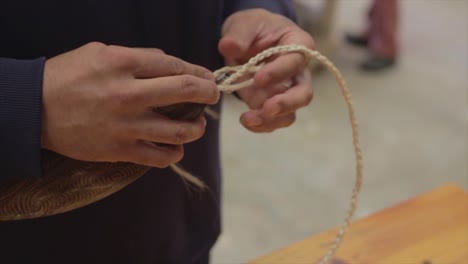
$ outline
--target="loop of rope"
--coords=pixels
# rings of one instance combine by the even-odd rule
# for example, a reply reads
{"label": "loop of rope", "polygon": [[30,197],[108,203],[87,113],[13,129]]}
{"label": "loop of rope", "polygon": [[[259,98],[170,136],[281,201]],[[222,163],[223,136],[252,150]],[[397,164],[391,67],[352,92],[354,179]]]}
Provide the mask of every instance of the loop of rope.
{"label": "loop of rope", "polygon": [[[293,52],[301,53],[308,60],[316,59],[326,67],[334,76],[340,88],[348,109],[349,119],[351,124],[353,144],[356,161],[356,178],[350,201],[350,205],[343,223],[340,228],[331,246],[323,258],[321,259],[320,264],[324,264],[328,263],[340,245],[346,231],[352,219],[357,206],[359,193],[362,185],[363,173],[363,157],[359,139],[359,130],[353,102],[349,90],[341,73],[331,61],[317,51],[309,49],[307,47],[299,45],[285,45],[271,48],[264,51],[249,60],[246,64],[238,66],[222,68],[214,72],[215,77],[220,91],[226,92],[230,93],[252,85],[254,82],[253,77],[239,83],[235,83],[247,74],[254,74],[260,70],[264,64],[264,60],[274,55]],[[205,188],[204,183],[175,164],[170,167],[184,179],[200,187]],[[214,115],[214,112],[209,115]]]}

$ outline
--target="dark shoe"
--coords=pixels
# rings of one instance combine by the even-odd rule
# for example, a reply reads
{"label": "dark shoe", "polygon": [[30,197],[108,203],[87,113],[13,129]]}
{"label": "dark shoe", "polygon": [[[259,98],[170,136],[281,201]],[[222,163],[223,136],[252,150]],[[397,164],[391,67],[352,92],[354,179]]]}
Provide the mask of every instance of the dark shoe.
{"label": "dark shoe", "polygon": [[386,69],[392,67],[395,63],[395,59],[376,55],[371,55],[369,58],[360,65],[362,70],[369,71],[378,71]]}
{"label": "dark shoe", "polygon": [[368,38],[361,35],[358,35],[350,34],[349,33],[345,35],[347,36],[345,37],[347,42],[353,45],[361,47],[367,47],[369,40],[368,42]]}

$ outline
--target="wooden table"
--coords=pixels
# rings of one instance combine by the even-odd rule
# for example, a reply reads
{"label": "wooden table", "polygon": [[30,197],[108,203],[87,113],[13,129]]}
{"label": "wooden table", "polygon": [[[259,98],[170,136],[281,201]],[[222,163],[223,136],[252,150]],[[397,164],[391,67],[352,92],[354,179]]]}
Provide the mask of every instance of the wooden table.
{"label": "wooden table", "polygon": [[[330,263],[337,264],[363,263],[373,264],[468,264],[468,193],[455,185],[447,185],[352,223],[341,246]],[[252,264],[288,264],[317,263],[326,252],[337,231],[335,229],[317,235],[250,262]]]}

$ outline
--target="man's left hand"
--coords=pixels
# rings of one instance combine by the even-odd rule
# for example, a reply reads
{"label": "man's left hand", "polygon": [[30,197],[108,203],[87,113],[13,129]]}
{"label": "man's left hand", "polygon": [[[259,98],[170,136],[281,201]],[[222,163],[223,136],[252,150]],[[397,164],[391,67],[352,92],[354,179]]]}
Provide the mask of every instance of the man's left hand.
{"label": "man's left hand", "polygon": [[[241,115],[240,121],[246,128],[254,132],[271,132],[277,129],[290,126],[295,120],[297,110],[309,104],[313,96],[310,73],[307,69],[308,62],[302,54],[296,53],[291,53],[282,55],[267,63],[254,77],[254,85],[237,92],[251,110]],[[301,45],[314,49],[314,42],[311,36],[286,17],[272,13],[262,9],[251,9],[235,13],[228,18],[223,26],[223,36],[219,44],[220,53],[224,56],[227,65],[236,65],[244,63],[260,52],[273,46],[292,44]]]}

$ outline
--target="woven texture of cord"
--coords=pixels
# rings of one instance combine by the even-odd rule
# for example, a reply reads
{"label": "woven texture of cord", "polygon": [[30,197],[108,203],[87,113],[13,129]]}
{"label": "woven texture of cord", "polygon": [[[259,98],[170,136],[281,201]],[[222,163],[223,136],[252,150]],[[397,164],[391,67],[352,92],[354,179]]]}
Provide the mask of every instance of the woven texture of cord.
{"label": "woven texture of cord", "polygon": [[[321,54],[319,52],[300,45],[285,45],[271,48],[264,51],[252,58],[245,65],[230,67],[225,67],[214,72],[215,77],[221,80],[218,84],[219,90],[225,92],[233,92],[248,87],[254,83],[253,78],[247,80],[240,83],[236,83],[239,79],[244,78],[246,74],[250,74],[255,73],[260,70],[264,63],[265,59],[272,57],[274,55],[278,55],[286,53],[295,52],[301,53],[309,61],[315,59],[324,65],[334,75],[345,101],[347,106],[352,132],[352,136],[356,162],[356,174],[355,183],[352,192],[349,208],[343,223],[330,248],[324,257],[321,259],[320,264],[328,263],[340,245],[343,238],[357,208],[359,193],[362,185],[363,177],[363,157],[359,139],[359,128],[355,112],[355,109],[350,92],[342,75],[335,65],[327,58]],[[230,76],[223,79],[222,76]]]}

